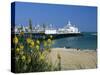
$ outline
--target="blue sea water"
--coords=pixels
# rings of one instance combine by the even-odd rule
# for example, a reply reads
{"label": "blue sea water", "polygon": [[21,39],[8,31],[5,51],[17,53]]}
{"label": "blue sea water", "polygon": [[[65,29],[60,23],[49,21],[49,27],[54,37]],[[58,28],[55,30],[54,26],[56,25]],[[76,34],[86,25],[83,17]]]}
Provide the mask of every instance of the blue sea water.
{"label": "blue sea water", "polygon": [[81,34],[84,34],[81,36],[67,37],[59,39],[55,39],[54,42],[55,43],[51,46],[54,48],[58,48],[56,47],[61,48],[65,47],[70,48],[74,48],[87,49],[93,49],[91,50],[96,49],[97,49],[97,33],[87,32]]}

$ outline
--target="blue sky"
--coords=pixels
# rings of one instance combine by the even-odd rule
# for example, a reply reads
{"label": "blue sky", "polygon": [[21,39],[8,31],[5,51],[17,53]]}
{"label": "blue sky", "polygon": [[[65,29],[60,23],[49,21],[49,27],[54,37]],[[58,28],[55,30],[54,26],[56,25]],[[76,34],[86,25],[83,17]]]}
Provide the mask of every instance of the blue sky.
{"label": "blue sky", "polygon": [[15,9],[15,24],[17,25],[22,24],[20,25],[28,26],[28,22],[30,18],[32,21],[32,25],[34,26],[38,24],[42,25],[43,24],[53,24],[53,27],[62,27],[67,24],[68,21],[70,20],[72,24],[76,25],[80,30],[82,32],[96,32],[97,30],[97,8],[95,7],[80,6],[68,5],[59,5],[55,4],[57,5],[51,4],[44,4],[34,3],[16,2]]}

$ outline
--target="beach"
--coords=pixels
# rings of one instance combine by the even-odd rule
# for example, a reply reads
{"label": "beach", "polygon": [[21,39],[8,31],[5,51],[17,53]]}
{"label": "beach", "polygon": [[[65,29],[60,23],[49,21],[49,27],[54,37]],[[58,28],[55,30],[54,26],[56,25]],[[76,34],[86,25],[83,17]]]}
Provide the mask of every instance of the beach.
{"label": "beach", "polygon": [[56,66],[58,62],[57,55],[58,53],[60,55],[61,59],[61,70],[68,70],[83,69],[87,69],[96,68],[97,66],[97,51],[95,50],[91,50],[85,49],[81,50],[79,49],[65,48],[52,48],[51,51],[50,55],[49,53],[49,58],[54,66]]}

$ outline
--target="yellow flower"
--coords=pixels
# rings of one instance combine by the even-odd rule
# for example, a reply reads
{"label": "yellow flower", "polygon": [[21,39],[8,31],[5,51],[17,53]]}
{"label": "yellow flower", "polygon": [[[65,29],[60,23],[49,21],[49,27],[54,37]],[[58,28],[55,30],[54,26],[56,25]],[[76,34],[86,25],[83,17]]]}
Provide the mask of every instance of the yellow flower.
{"label": "yellow flower", "polygon": [[40,46],[39,48],[39,45],[36,45],[36,49],[39,50]]}
{"label": "yellow flower", "polygon": [[16,45],[18,43],[18,39],[16,35],[13,40],[13,41]]}
{"label": "yellow flower", "polygon": [[41,54],[39,60],[40,58],[40,61],[45,59],[45,58],[44,54]]}
{"label": "yellow flower", "polygon": [[30,46],[32,49],[34,46],[34,41],[31,41]]}
{"label": "yellow flower", "polygon": [[29,38],[26,39],[26,40],[28,44],[31,43],[32,40]]}
{"label": "yellow flower", "polygon": [[16,50],[17,53],[21,50],[17,47]]}
{"label": "yellow flower", "polygon": [[23,50],[24,48],[24,46],[22,45],[20,45],[20,49]]}
{"label": "yellow flower", "polygon": [[34,46],[34,41],[33,42],[32,40],[31,45]]}
{"label": "yellow flower", "polygon": [[46,47],[47,46],[47,42],[45,40],[44,42],[44,46]]}
{"label": "yellow flower", "polygon": [[22,31],[21,30],[20,35],[24,35],[24,32]]}
{"label": "yellow flower", "polygon": [[22,61],[25,61],[26,60],[26,56],[24,55],[21,57]]}
{"label": "yellow flower", "polygon": [[38,40],[35,42],[38,44],[40,44],[40,41]]}
{"label": "yellow flower", "polygon": [[49,42],[47,43],[51,43],[51,39],[46,40]]}

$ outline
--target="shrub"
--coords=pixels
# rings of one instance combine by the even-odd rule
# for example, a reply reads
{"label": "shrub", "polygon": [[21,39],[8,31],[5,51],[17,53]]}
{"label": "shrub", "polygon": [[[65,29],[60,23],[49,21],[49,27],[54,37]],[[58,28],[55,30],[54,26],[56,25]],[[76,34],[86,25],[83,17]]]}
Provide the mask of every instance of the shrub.
{"label": "shrub", "polygon": [[[53,36],[51,35],[50,34],[50,38],[46,39],[48,40],[44,39],[42,41],[38,39],[36,40],[34,40],[30,37],[32,36],[30,36],[26,38],[24,36],[24,32],[19,33],[21,34],[15,36],[15,38],[13,38],[13,42],[15,46],[15,47],[16,48],[12,49],[13,50],[15,49],[15,66],[16,66],[15,68],[16,72],[22,73],[23,72],[37,72],[48,71],[55,70],[52,64],[48,61],[46,60],[48,60],[47,55],[51,52],[51,48],[52,40]],[[40,45],[43,44],[43,46]],[[60,59],[60,58],[61,57],[57,58]],[[29,35],[31,35],[30,33]]]}

